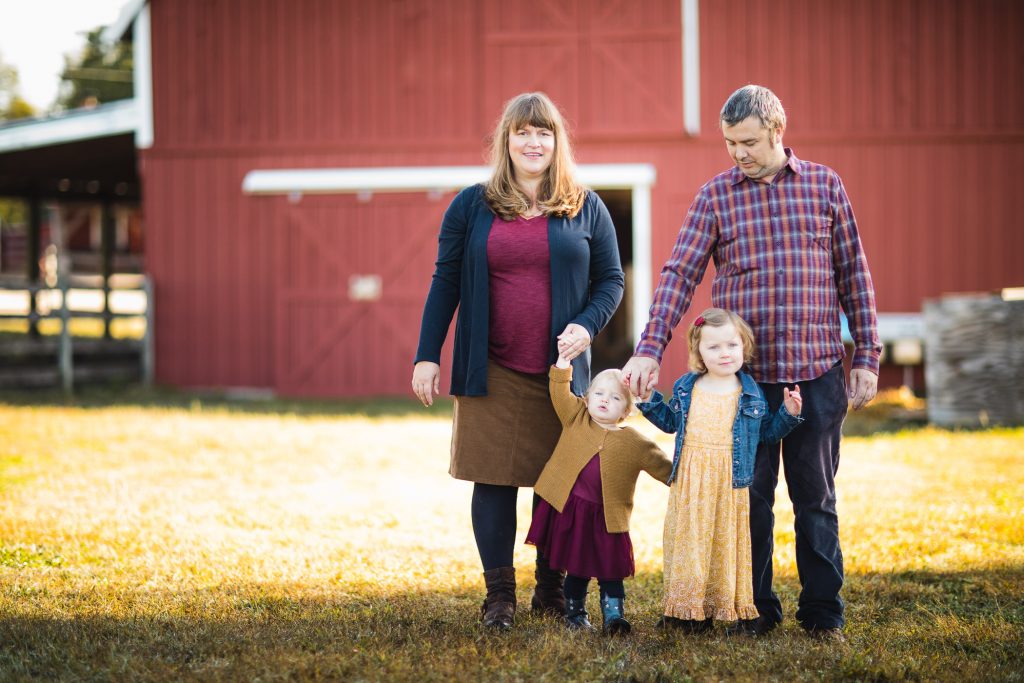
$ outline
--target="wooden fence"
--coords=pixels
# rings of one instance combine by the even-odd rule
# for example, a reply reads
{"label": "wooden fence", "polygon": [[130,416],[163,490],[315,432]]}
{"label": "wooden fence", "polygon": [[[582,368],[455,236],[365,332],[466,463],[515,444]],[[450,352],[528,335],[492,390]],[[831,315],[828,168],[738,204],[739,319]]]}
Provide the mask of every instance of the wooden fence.
{"label": "wooden fence", "polygon": [[[67,392],[73,391],[76,382],[98,380],[112,375],[103,366],[103,358],[117,358],[123,370],[125,356],[131,357],[138,370],[133,373],[145,386],[151,384],[153,376],[153,299],[152,284],[146,276],[120,274],[105,278],[98,276],[68,275],[60,277],[54,285],[27,282],[24,278],[0,278],[0,321],[22,321],[17,333],[6,332],[0,342],[0,359],[7,381],[0,384],[25,387],[52,384],[52,378]],[[141,337],[117,338],[112,334],[114,320],[133,319],[141,323]],[[95,334],[87,336],[74,334],[75,320],[98,320],[102,324]],[[53,326],[45,322],[57,320],[57,334],[47,334]]]}

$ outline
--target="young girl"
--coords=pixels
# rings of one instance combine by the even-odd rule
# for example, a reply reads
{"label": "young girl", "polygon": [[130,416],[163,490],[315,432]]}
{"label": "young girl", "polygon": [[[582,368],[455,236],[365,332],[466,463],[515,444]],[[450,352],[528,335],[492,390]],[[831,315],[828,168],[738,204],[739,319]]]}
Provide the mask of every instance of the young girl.
{"label": "young girl", "polygon": [[673,464],[661,448],[634,429],[620,425],[633,409],[633,397],[623,384],[620,370],[606,370],[596,375],[584,399],[571,394],[572,368],[561,354],[549,373],[549,386],[552,403],[564,429],[552,455],[534,487],[540,498],[526,540],[547,558],[550,567],[568,572],[564,584],[566,625],[573,629],[592,629],[584,603],[591,576],[599,579],[603,633],[624,635],[632,629],[624,614],[624,578],[634,575],[633,551],[628,531],[636,482],[642,469],[661,482],[666,482]]}
{"label": "young girl", "polygon": [[709,308],[695,320],[688,333],[691,371],[674,384],[672,396],[667,405],[656,391],[649,402],[639,403],[639,408],[651,422],[667,433],[676,433],[675,455],[669,480],[670,492],[664,531],[664,615],[658,626],[698,633],[710,630],[713,620],[734,621],[730,634],[750,633],[759,614],[753,602],[748,489],[753,479],[754,458],[759,442],[775,443],[802,421],[800,388],[784,389],[784,403],[774,415],[768,415],[765,397],[752,377],[740,369],[753,355],[753,333],[739,315],[719,308]]}

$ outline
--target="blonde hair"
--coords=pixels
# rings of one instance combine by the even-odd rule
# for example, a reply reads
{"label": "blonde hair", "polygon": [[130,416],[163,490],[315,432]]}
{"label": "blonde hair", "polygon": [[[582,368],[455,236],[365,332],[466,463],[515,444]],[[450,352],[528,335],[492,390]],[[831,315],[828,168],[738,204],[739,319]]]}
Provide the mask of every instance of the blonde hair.
{"label": "blonde hair", "polygon": [[689,364],[692,371],[703,373],[708,371],[698,350],[702,332],[705,326],[720,327],[730,324],[734,326],[742,342],[744,363],[749,363],[754,356],[754,336],[752,330],[743,318],[734,312],[719,308],[712,307],[707,309],[698,316],[688,330]]}
{"label": "blonde hair", "polygon": [[584,397],[589,400],[591,392],[595,386],[602,382],[610,380],[617,384],[619,389],[625,394],[627,401],[627,406],[620,420],[621,421],[625,419],[631,415],[634,409],[635,397],[628,386],[624,384],[621,370],[615,368],[611,368],[603,371],[594,376]]}
{"label": "blonde hair", "polygon": [[493,173],[485,185],[485,198],[492,211],[508,221],[528,212],[531,202],[515,181],[515,175],[508,149],[510,132],[527,125],[550,130],[554,133],[555,145],[553,158],[538,189],[537,204],[544,215],[575,217],[582,207],[586,197],[586,188],[575,179],[575,165],[564,121],[558,109],[545,93],[539,92],[521,94],[509,100],[492,136],[490,153]]}

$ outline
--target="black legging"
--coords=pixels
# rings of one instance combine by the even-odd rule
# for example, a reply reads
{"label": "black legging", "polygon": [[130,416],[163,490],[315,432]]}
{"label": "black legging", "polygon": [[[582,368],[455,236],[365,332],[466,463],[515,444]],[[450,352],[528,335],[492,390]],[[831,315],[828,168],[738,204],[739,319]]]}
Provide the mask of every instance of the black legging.
{"label": "black legging", "polygon": [[[471,515],[474,534],[484,571],[513,565],[513,556],[517,526],[517,517],[516,508],[518,487],[475,483],[472,496]],[[534,494],[533,499],[533,509],[539,503],[540,497]],[[538,556],[542,555],[538,548]]]}
{"label": "black legging", "polygon": [[[565,577],[564,588],[565,598],[581,600],[585,598],[590,577],[581,577],[570,574]],[[614,598],[625,598],[623,579],[598,579],[601,595],[607,595]]]}

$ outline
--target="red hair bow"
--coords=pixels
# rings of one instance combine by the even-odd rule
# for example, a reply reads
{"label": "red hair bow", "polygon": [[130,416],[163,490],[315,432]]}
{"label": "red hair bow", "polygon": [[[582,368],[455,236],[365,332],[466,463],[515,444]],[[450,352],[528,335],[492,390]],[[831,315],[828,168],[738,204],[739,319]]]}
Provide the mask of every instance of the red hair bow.
{"label": "red hair bow", "polygon": [[698,327],[702,326],[705,322],[705,318],[702,316],[698,316],[694,321],[693,325],[695,326],[693,327]]}

